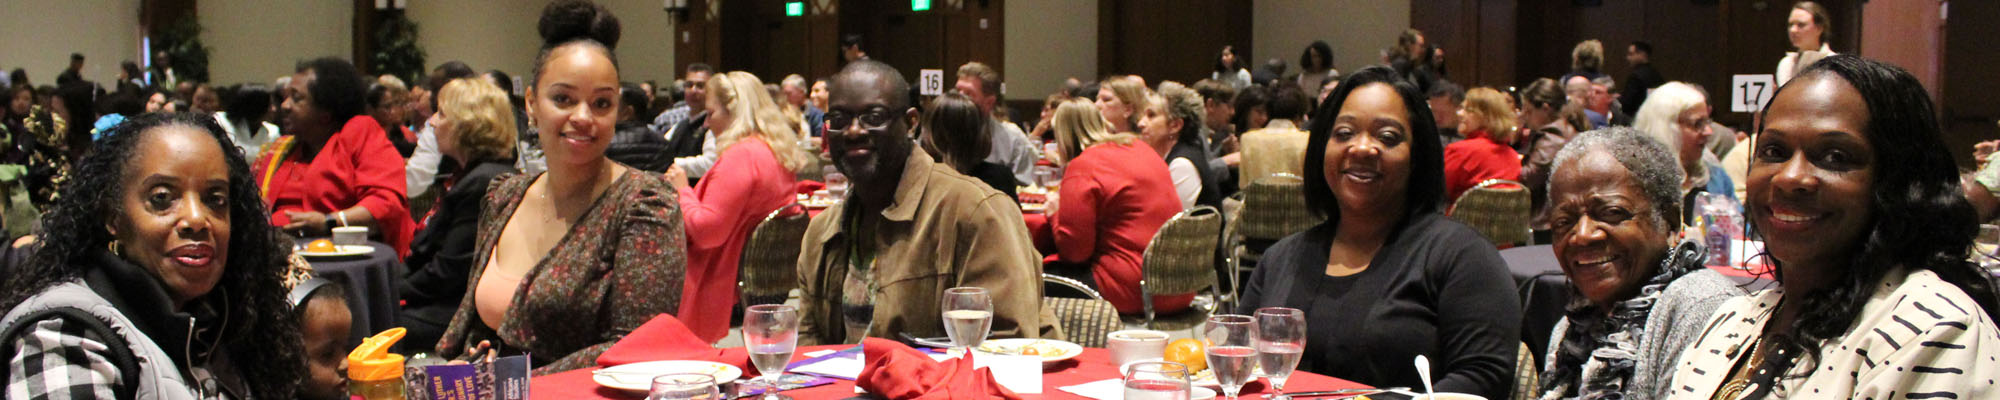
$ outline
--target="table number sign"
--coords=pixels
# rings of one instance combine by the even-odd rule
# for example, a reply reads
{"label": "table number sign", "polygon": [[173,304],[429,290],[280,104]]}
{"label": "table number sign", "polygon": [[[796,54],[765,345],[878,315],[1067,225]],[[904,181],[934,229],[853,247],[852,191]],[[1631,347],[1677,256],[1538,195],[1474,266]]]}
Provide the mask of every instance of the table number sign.
{"label": "table number sign", "polygon": [[1760,112],[1764,106],[1768,104],[1777,88],[1773,74],[1752,74],[1750,75],[1733,75],[1731,84],[1732,92],[1730,99],[1731,112]]}

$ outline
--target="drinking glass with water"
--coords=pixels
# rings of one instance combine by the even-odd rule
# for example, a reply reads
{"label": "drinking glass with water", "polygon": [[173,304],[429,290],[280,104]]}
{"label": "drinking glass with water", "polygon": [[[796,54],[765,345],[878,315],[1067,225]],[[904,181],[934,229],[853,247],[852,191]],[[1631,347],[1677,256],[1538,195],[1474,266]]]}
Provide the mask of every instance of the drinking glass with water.
{"label": "drinking glass with water", "polygon": [[657,376],[653,378],[648,394],[647,400],[718,400],[724,398],[720,393],[714,378],[708,374],[694,373],[678,373]]}
{"label": "drinking glass with water", "polygon": [[1186,365],[1176,362],[1158,361],[1132,363],[1124,372],[1124,400],[1188,400],[1190,396],[1190,380],[1191,373]]}
{"label": "drinking glass with water", "polygon": [[765,381],[767,390],[762,398],[766,400],[790,400],[789,396],[777,394],[780,378],[796,348],[799,326],[799,313],[795,307],[781,304],[765,304],[746,307],[741,328],[742,336],[753,364],[761,374],[760,379]]}
{"label": "drinking glass with water", "polygon": [[968,353],[983,341],[989,332],[992,318],[992,302],[987,290],[979,287],[956,287],[947,290],[942,300],[943,320],[946,332],[955,348],[964,348]]}
{"label": "drinking glass with water", "polygon": [[1256,310],[1257,337],[1255,341],[1259,357],[1258,363],[1264,376],[1270,381],[1274,394],[1269,399],[1290,399],[1282,393],[1285,383],[1301,358],[1306,340],[1306,324],[1303,312],[1299,309],[1280,307],[1267,307]]}
{"label": "drinking glass with water", "polygon": [[1242,386],[1254,377],[1259,352],[1254,347],[1257,336],[1257,321],[1249,316],[1229,314],[1211,316],[1203,329],[1203,336],[1207,344],[1205,352],[1209,367],[1213,372],[1226,397],[1231,400],[1235,400]]}

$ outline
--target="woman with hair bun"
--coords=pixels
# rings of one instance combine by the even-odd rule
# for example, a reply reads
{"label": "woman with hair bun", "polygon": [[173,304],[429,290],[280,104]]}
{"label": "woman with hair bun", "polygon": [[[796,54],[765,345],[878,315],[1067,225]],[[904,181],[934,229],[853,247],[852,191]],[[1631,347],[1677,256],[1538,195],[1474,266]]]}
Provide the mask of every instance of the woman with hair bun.
{"label": "woman with hair bun", "polygon": [[544,44],[534,63],[532,86],[526,91],[527,114],[534,125],[549,168],[538,175],[508,174],[496,178],[484,204],[468,291],[438,347],[440,356],[460,359],[485,356],[489,350],[502,355],[534,353],[535,376],[592,366],[603,351],[654,316],[679,311],[686,265],[683,221],[674,189],[661,176],[617,164],[606,157],[620,103],[620,80],[613,51],[620,34],[618,19],[602,6],[583,0],[554,2],[545,8],[538,25]]}

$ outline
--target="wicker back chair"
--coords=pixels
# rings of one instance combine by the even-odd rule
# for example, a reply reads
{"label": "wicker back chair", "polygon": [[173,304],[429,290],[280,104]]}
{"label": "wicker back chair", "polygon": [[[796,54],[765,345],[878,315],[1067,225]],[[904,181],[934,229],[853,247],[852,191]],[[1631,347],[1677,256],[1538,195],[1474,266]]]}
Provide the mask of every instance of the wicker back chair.
{"label": "wicker back chair", "polygon": [[1141,296],[1144,306],[1144,324],[1150,325],[1156,318],[1151,296],[1193,294],[1217,285],[1214,253],[1220,239],[1220,214],[1211,206],[1197,206],[1177,214],[1160,228],[1143,253]]}
{"label": "wicker back chair", "polygon": [[1323,219],[1312,214],[1306,203],[1302,178],[1288,173],[1280,173],[1255,180],[1240,193],[1242,204],[1234,218],[1230,218],[1224,234],[1226,257],[1225,275],[1228,280],[1230,292],[1221,296],[1224,304],[1234,303],[1240,288],[1241,275],[1250,270],[1244,267],[1245,262],[1253,263],[1260,258],[1262,248],[1278,240],[1321,223]]}
{"label": "wicker back chair", "polygon": [[1530,222],[1532,211],[1530,194],[1524,185],[1514,181],[1494,179],[1482,182],[1461,195],[1452,206],[1450,216],[1474,229],[1495,245],[1503,248],[1530,244],[1532,237]]}
{"label": "wicker back chair", "polygon": [[1059,326],[1069,340],[1085,347],[1101,348],[1106,345],[1108,333],[1123,329],[1123,324],[1114,306],[1085,284],[1068,278],[1047,274],[1042,274],[1045,285],[1064,286],[1089,295],[1089,298],[1043,297],[1043,307],[1050,309],[1057,319]]}
{"label": "wicker back chair", "polygon": [[1277,174],[1258,179],[1243,190],[1244,202],[1239,219],[1241,225],[1237,230],[1245,239],[1274,241],[1311,227],[1321,222],[1321,218],[1314,217],[1307,206],[1304,194],[1303,179],[1292,174]]}
{"label": "wicker back chair", "polygon": [[792,203],[775,210],[756,226],[744,248],[739,263],[739,292],[742,298],[741,305],[746,307],[750,305],[784,303],[798,283],[797,275],[798,255],[810,218],[802,205]]}

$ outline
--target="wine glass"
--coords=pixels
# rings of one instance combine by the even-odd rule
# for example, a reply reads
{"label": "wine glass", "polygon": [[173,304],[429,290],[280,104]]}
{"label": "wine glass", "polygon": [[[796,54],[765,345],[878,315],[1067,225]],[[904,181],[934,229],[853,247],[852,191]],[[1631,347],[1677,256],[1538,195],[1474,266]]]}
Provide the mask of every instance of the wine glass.
{"label": "wine glass", "polygon": [[1206,347],[1206,356],[1209,366],[1228,399],[1235,400],[1242,386],[1251,379],[1256,366],[1257,351],[1254,347],[1257,336],[1257,321],[1249,316],[1229,314],[1211,316],[1207,321],[1203,331]]}
{"label": "wine glass", "polygon": [[986,289],[978,287],[955,287],[947,290],[943,296],[942,315],[946,332],[950,339],[954,348],[962,348],[969,352],[983,341],[989,332],[992,318],[992,301]]}
{"label": "wine glass", "polygon": [[713,400],[722,398],[714,378],[708,374],[694,373],[677,373],[657,376],[652,379],[646,400]]}
{"label": "wine glass", "polygon": [[1158,361],[1132,363],[1124,372],[1124,400],[1186,400],[1190,398],[1190,373],[1187,366],[1178,362]]}
{"label": "wine glass", "polygon": [[799,327],[799,312],[794,306],[779,304],[766,304],[746,307],[741,330],[742,336],[753,364],[760,373],[759,380],[764,380],[767,388],[762,398],[766,400],[788,400],[792,398],[777,393],[781,376],[795,350]]}
{"label": "wine glass", "polygon": [[1273,393],[1268,399],[1290,399],[1282,391],[1288,377],[1294,370],[1301,357],[1306,340],[1306,321],[1302,311],[1294,308],[1276,307],[1267,307],[1256,310],[1257,336],[1255,342],[1263,375],[1271,382]]}

